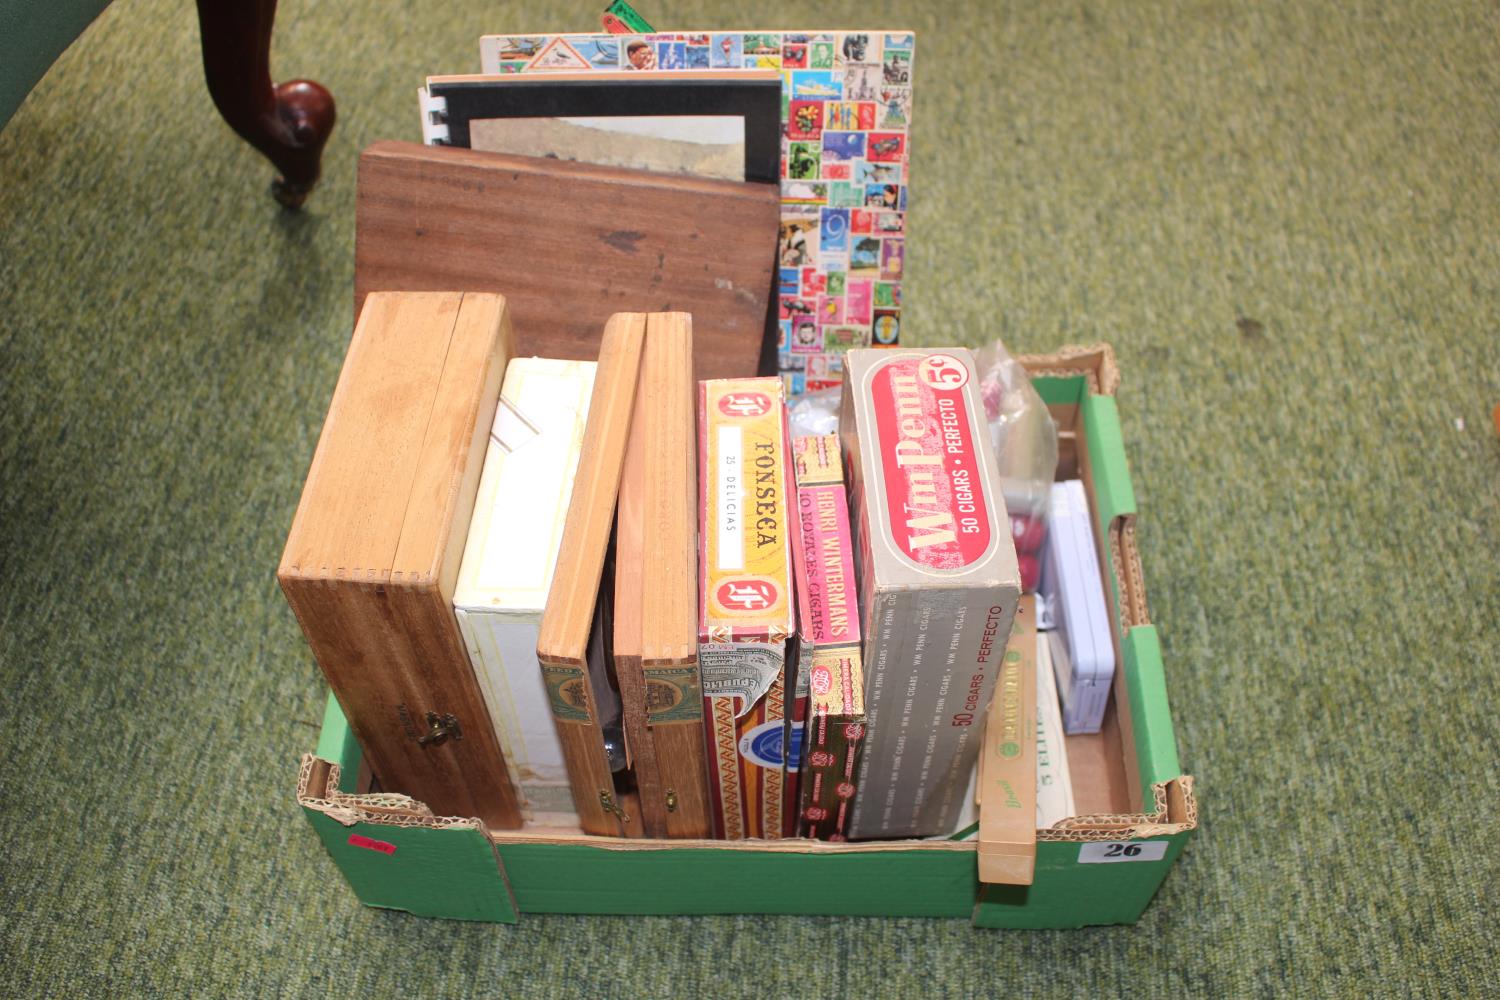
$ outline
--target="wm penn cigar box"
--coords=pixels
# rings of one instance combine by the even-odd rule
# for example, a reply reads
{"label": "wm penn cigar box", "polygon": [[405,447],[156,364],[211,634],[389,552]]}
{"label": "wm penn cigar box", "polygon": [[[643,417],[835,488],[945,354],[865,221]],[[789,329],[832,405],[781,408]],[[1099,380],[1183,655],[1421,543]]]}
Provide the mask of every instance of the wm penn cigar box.
{"label": "wm penn cigar box", "polygon": [[794,628],[785,410],[781,380],[773,377],[699,382],[700,572],[699,663],[704,695],[709,791],[715,835],[722,839],[781,838],[785,827],[788,732],[787,693],[790,688],[787,644]]}
{"label": "wm penn cigar box", "polygon": [[799,775],[802,831],[806,837],[835,841],[844,840],[855,793],[856,766],[864,732],[864,689],[851,531],[837,434],[797,438],[794,443],[799,529],[793,543],[799,626],[799,693],[805,689],[811,704],[801,741],[803,752]]}
{"label": "wm penn cigar box", "polygon": [[944,350],[853,350],[848,353],[840,422],[857,543],[856,556],[864,634],[865,704],[868,723],[848,836],[859,839],[927,836],[951,830],[959,815],[1020,591],[1019,573],[971,353],[956,348]]}

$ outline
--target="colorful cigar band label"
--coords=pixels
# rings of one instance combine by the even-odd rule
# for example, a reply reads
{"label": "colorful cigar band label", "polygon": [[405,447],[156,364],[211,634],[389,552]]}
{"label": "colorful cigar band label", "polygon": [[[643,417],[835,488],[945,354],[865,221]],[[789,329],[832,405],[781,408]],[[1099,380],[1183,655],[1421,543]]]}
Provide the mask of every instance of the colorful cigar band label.
{"label": "colorful cigar band label", "polygon": [[886,514],[881,525],[898,554],[924,570],[957,571],[979,562],[989,553],[995,535],[987,509],[964,388],[970,371],[958,358],[942,353],[916,357],[897,357],[873,370],[868,383],[883,475],[885,510],[873,505],[871,511]]}
{"label": "colorful cigar band label", "polygon": [[587,688],[583,678],[583,671],[576,668],[542,664],[541,668],[552,709],[559,720],[588,724],[590,720],[588,705]]}

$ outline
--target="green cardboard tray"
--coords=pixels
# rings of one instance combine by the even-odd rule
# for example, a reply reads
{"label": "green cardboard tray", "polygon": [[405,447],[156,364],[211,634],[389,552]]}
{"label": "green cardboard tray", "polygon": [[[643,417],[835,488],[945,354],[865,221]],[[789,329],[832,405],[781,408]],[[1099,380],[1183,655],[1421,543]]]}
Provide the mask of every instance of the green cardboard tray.
{"label": "green cardboard tray", "polygon": [[965,917],[986,928],[1061,928],[1134,922],[1143,913],[1197,824],[1193,779],[1180,773],[1156,629],[1148,621],[1134,538],[1135,503],[1113,391],[1118,378],[1107,344],[1023,360],[1058,422],[1091,494],[1103,545],[1112,606],[1121,625],[1114,697],[1100,745],[1120,762],[1111,801],[1127,801],[1130,808],[1076,817],[1038,834],[1034,883],[1028,887],[979,884],[974,840],[839,844],[805,841],[630,841],[545,831],[486,831],[477,819],[439,816],[409,797],[361,791],[361,752],[336,701],[329,696],[317,751],[302,758],[297,802],[361,902],[429,917],[514,923],[522,913],[649,914],[753,913]]}

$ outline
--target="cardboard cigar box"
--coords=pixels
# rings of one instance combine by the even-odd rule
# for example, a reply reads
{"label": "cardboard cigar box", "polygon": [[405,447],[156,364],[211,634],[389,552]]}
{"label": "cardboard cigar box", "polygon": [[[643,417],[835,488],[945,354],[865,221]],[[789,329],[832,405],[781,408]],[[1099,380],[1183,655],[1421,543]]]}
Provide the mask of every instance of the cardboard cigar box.
{"label": "cardboard cigar box", "polygon": [[848,835],[861,839],[935,835],[950,830],[958,819],[1020,591],[1019,573],[971,353],[956,348],[937,352],[918,350],[856,350],[848,353],[840,425],[857,540],[856,557],[864,629],[865,707],[869,719]]}
{"label": "cardboard cigar box", "polygon": [[802,762],[799,774],[802,831],[808,837],[835,841],[844,840],[856,790],[856,768],[864,731],[864,687],[852,539],[837,435],[798,438],[794,443],[799,529],[793,540],[799,626],[798,680],[810,703],[801,740]]}
{"label": "cardboard cigar box", "polygon": [[787,643],[795,628],[791,580],[791,530],[785,413],[781,381],[776,378],[708,380],[699,384],[700,612],[699,659],[705,706],[705,735],[715,836],[725,839],[782,837],[786,820],[787,732],[788,670]]}
{"label": "cardboard cigar box", "polygon": [[581,446],[594,379],[595,362],[534,358],[511,359],[487,445],[487,453],[454,598],[458,622],[528,822],[565,826],[578,825],[565,761],[536,649],[540,622],[552,579]]}

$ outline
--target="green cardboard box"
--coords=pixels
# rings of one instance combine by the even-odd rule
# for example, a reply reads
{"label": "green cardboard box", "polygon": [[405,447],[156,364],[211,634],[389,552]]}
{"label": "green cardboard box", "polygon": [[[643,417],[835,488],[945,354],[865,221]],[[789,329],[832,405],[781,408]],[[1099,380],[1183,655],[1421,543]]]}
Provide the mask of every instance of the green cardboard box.
{"label": "green cardboard box", "polygon": [[317,751],[302,758],[297,801],[359,899],[368,905],[445,918],[516,923],[522,913],[662,914],[759,913],[968,917],[979,927],[1059,928],[1134,922],[1144,911],[1197,824],[1193,780],[1179,766],[1156,629],[1149,621],[1134,533],[1136,507],[1113,393],[1119,378],[1107,344],[1022,359],[1059,425],[1059,477],[1081,476],[1089,492],[1118,631],[1114,695],[1101,733],[1066,738],[1078,815],[1039,832],[1034,881],[1030,886],[983,885],[978,881],[975,840],[830,843],[803,840],[722,842],[618,840],[543,828],[488,832],[476,818],[435,817],[426,806],[404,795],[372,793],[358,744],[333,697],[329,698]]}

